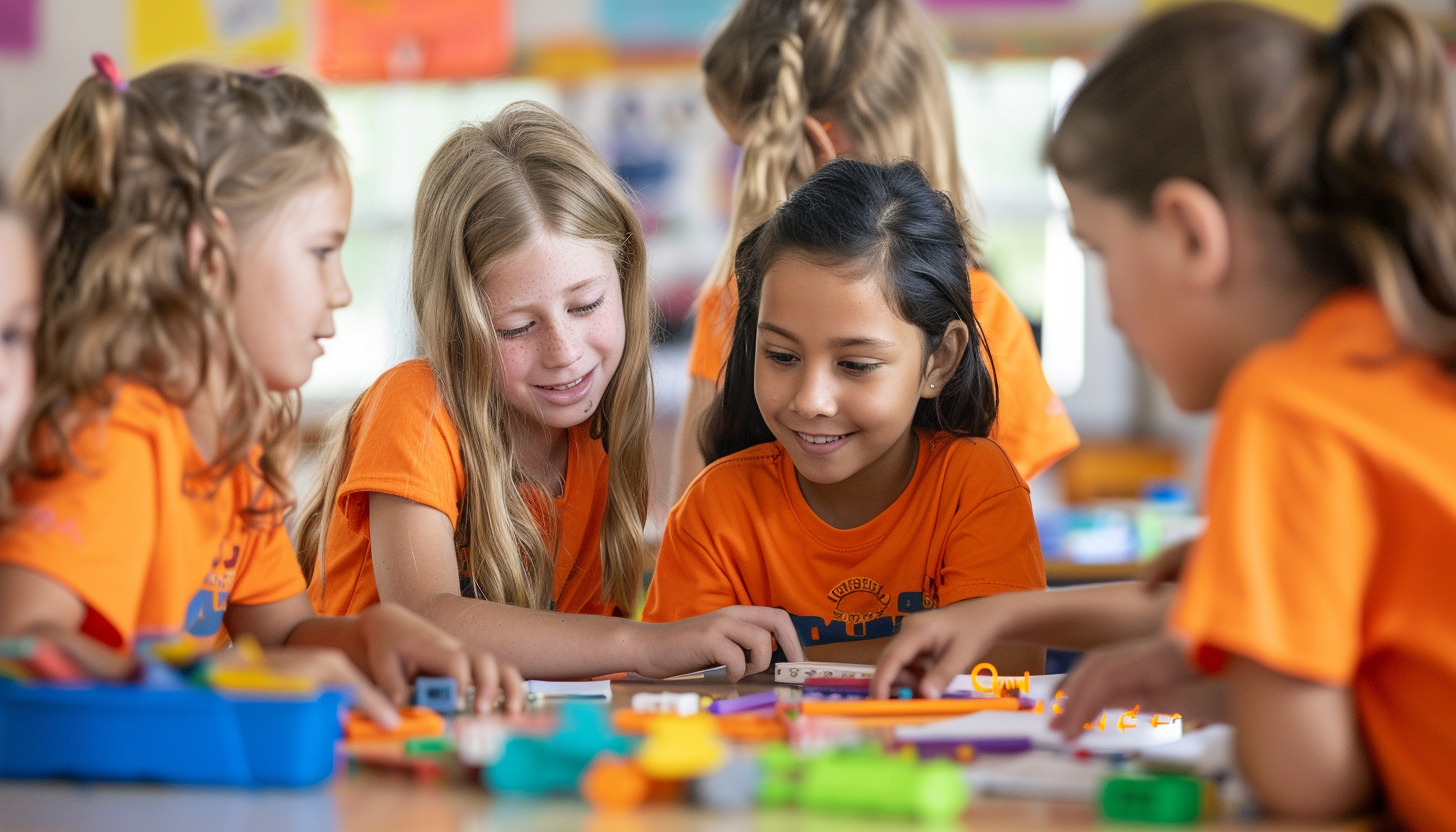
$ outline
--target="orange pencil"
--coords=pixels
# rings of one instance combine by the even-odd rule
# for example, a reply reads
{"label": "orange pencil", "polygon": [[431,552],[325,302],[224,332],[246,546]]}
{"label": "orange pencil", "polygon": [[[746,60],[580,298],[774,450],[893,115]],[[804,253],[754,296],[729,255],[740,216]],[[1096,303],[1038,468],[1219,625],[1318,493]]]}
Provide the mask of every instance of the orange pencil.
{"label": "orange pencil", "polygon": [[801,712],[805,715],[829,715],[855,717],[912,717],[962,714],[988,710],[1020,710],[1020,703],[1017,698],[1007,697],[991,698],[880,700],[806,700],[800,703]]}

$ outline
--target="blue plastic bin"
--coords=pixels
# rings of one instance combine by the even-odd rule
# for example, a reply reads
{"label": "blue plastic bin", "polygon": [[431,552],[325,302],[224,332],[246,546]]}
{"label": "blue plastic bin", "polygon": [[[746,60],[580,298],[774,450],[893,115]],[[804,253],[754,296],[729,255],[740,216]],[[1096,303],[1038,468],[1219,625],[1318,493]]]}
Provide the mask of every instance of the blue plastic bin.
{"label": "blue plastic bin", "polygon": [[326,690],[310,697],[289,699],[226,696],[205,688],[157,689],[134,685],[21,684],[0,679],[0,777],[162,782],[175,784],[308,787],[326,780],[333,771],[344,695]]}

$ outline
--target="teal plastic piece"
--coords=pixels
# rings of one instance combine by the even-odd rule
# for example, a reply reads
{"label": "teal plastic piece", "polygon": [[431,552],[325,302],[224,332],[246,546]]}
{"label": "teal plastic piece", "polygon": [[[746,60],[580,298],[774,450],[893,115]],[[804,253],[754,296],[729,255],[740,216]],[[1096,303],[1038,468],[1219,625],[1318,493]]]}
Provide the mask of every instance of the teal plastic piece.
{"label": "teal plastic piece", "polygon": [[1175,775],[1141,776],[1124,775],[1110,778],[1103,783],[1100,799],[1100,806],[1103,816],[1111,820],[1169,824],[1183,824],[1196,822],[1200,817],[1203,804],[1203,783],[1198,779]]}
{"label": "teal plastic piece", "polygon": [[608,707],[602,704],[568,701],[560,706],[560,723],[556,732],[549,736],[513,736],[507,739],[499,761],[482,772],[482,781],[496,792],[528,795],[541,795],[576,792],[581,775],[594,757],[605,750],[625,757],[631,750],[631,741],[611,730]]}

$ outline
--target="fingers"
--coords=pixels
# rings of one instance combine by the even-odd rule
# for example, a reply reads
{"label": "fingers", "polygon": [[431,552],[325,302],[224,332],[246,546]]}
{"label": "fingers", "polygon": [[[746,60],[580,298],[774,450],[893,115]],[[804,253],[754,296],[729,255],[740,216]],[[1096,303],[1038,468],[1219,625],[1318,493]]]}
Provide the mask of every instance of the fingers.
{"label": "fingers", "polygon": [[[805,660],[802,646],[790,615],[784,610],[779,608],[748,606],[727,607],[720,611],[726,617],[746,622],[771,634],[785,654],[786,661],[800,662]],[[767,669],[768,663],[764,666],[752,672],[760,672]]]}
{"label": "fingers", "polygon": [[723,665],[725,669],[730,682],[736,682],[746,674],[745,652],[739,642],[726,633],[720,632],[713,636],[712,656],[715,663]]}
{"label": "fingers", "polygon": [[1166,548],[1147,564],[1143,571],[1141,581],[1145,590],[1149,592],[1155,592],[1165,583],[1177,581],[1191,546],[1191,541]]}
{"label": "fingers", "polygon": [[520,672],[511,664],[500,665],[501,673],[501,683],[505,698],[505,713],[510,714],[518,714],[523,711],[526,703],[526,684]]}
{"label": "fingers", "polygon": [[378,689],[396,708],[401,707],[408,702],[410,685],[401,661],[401,657],[391,644],[382,639],[371,639],[366,646],[370,673]]}
{"label": "fingers", "polygon": [[[496,660],[488,654],[476,653],[471,658],[475,691],[474,706],[477,713],[489,713],[493,710],[496,701],[501,692],[501,675]],[[464,687],[459,687],[461,702],[457,703],[457,710],[463,710]]]}
{"label": "fingers", "polygon": [[318,685],[349,687],[355,695],[354,707],[383,727],[391,730],[399,726],[400,719],[397,709],[363,674],[342,652],[332,649],[285,648],[268,651],[268,663],[276,669],[306,675]]}
{"label": "fingers", "polygon": [[50,642],[78,665],[85,674],[93,679],[112,680],[123,680],[136,673],[136,662],[131,656],[111,650],[100,643],[81,633],[54,625],[46,624],[32,629],[33,634]]}
{"label": "fingers", "polygon": [[907,667],[923,654],[928,652],[927,633],[914,626],[907,620],[902,627],[901,633],[883,650],[875,670],[871,686],[871,697],[881,699],[888,698],[893,685],[904,673]]}

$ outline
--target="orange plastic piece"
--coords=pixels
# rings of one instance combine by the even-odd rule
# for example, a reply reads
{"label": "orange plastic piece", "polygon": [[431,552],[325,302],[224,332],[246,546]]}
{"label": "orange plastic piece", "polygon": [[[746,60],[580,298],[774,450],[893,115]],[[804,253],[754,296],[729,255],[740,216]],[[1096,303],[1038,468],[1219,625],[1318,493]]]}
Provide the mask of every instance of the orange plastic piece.
{"label": "orange plastic piece", "polygon": [[613,810],[629,810],[637,807],[647,800],[650,789],[649,779],[634,761],[607,754],[603,754],[594,760],[583,775],[581,786],[582,797],[590,804],[600,809]]}
{"label": "orange plastic piece", "polygon": [[345,726],[345,737],[349,740],[400,740],[416,737],[438,736],[445,733],[445,720],[440,714],[427,707],[410,706],[400,709],[399,713],[401,720],[399,727],[391,731],[384,728],[369,718],[357,712],[351,712]]}
{"label": "orange plastic piece", "polygon": [[840,700],[807,700],[800,703],[801,714],[807,715],[832,715],[858,717],[901,717],[963,714],[989,710],[1019,710],[1019,700],[1011,698],[988,698],[984,699]]}
{"label": "orange plastic piece", "polygon": [[763,742],[787,739],[787,728],[778,717],[759,714],[744,713],[723,715],[716,717],[720,734],[726,738],[739,742]]}

